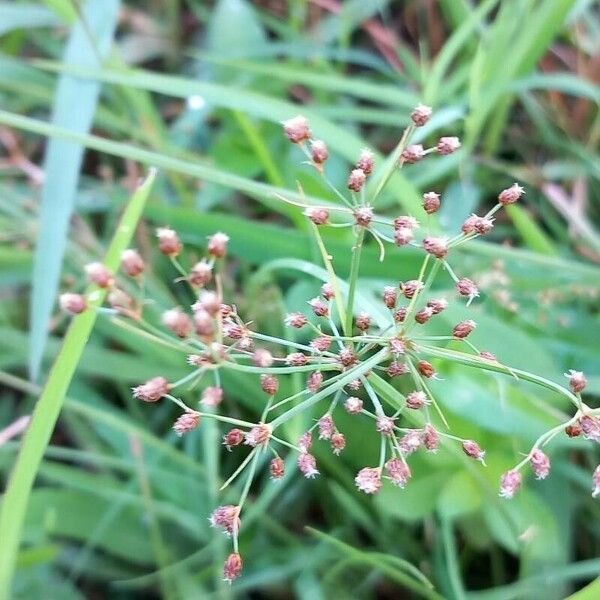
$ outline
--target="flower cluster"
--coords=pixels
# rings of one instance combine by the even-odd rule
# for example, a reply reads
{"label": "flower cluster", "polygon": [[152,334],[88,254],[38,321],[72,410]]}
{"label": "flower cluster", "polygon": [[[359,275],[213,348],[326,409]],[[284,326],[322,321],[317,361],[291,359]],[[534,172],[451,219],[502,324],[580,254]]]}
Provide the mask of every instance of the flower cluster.
{"label": "flower cluster", "polygon": [[[96,262],[85,267],[90,282],[108,290],[109,309],[117,321],[125,318],[131,329],[185,354],[191,372],[178,381],[170,381],[161,374],[133,388],[134,397],[144,402],[171,401],[183,410],[172,427],[179,436],[197,429],[204,418],[214,419],[230,428],[222,433],[225,450],[246,455],[225,485],[246,474],[238,504],[217,507],[209,521],[233,539],[233,548],[223,567],[224,578],[229,582],[239,576],[243,565],[238,549],[242,510],[251,486],[261,467],[275,482],[285,477],[286,463],[280,453],[292,453],[298,469],[308,480],[321,475],[312,445],[322,443],[336,456],[343,454],[347,438],[335,422],[339,411],[369,420],[380,443],[379,459],[356,473],[355,486],[367,495],[379,492],[385,480],[403,489],[411,479],[410,459],[416,451],[437,452],[441,444],[456,444],[466,456],[485,464],[485,452],[476,441],[451,435],[428,381],[437,378],[436,366],[430,361],[439,359],[519,377],[545,386],[544,378],[502,365],[491,352],[477,348],[468,338],[478,325],[471,318],[457,323],[445,335],[427,336],[425,325],[446,310],[451,300],[470,303],[480,295],[477,284],[468,277],[456,274],[449,261],[455,248],[492,230],[496,211],[517,201],[525,191],[517,183],[499,192],[497,204],[484,215],[470,215],[456,234],[446,238],[430,232],[429,218],[439,210],[444,197],[433,189],[422,195],[422,215],[403,214],[391,219],[375,214],[373,205],[393,170],[383,165],[377,171],[374,151],[362,149],[348,175],[346,192],[335,189],[324,172],[329,153],[326,142],[313,138],[307,120],[299,116],[282,123],[286,137],[299,148],[341,202],[318,205],[300,203],[321,242],[319,227],[348,227],[355,236],[349,285],[342,285],[325,250],[322,255],[329,274],[318,296],[307,300],[306,312],[291,312],[285,316],[284,326],[300,332],[300,337],[278,338],[255,331],[224,298],[222,280],[229,239],[223,232],[209,237],[205,257],[185,267],[179,260],[184,247],[175,231],[166,227],[157,230],[158,247],[194,295],[190,307],[171,307],[162,314],[161,326],[146,321],[143,302],[136,301],[104,266]],[[368,233],[384,252],[384,245],[418,247],[423,253],[423,262],[416,279],[395,282],[381,290],[381,311],[374,315],[355,307],[361,248]],[[599,411],[588,408],[580,398],[587,382],[582,372],[568,372],[570,390],[548,382],[547,386],[570,399],[575,409],[573,417],[539,437],[524,459],[501,477],[500,496],[511,498],[522,483],[522,469],[528,464],[538,480],[550,473],[550,459],[541,449],[561,431],[600,443]],[[226,391],[221,387],[221,371],[236,370],[257,378],[266,400],[256,421],[244,421],[221,413]],[[423,160],[430,154],[447,155],[460,149],[457,137],[442,137],[431,147],[408,143],[415,129],[427,123],[432,109],[418,105],[397,149],[397,167]],[[122,254],[121,268],[126,277],[141,282],[147,266],[137,250],[129,249]],[[282,425],[301,413],[313,414],[318,410],[314,424],[296,440],[284,439]],[[295,372],[306,376],[306,388],[290,397],[279,398],[280,379]],[[432,281],[442,271],[454,282],[454,298],[438,297],[431,292]],[[59,298],[63,308],[74,315],[87,309],[86,296],[66,292]],[[206,375],[212,380],[201,393],[197,406],[187,406],[176,391],[195,387]],[[600,495],[600,466],[593,475],[594,496]],[[404,379],[402,394],[393,383],[400,377]]]}

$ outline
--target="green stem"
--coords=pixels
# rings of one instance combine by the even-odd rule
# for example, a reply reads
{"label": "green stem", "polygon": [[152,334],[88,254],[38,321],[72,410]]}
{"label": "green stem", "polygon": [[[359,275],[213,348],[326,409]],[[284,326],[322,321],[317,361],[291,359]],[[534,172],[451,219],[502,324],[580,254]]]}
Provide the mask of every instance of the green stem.
{"label": "green stem", "polygon": [[358,277],[362,247],[365,233],[365,228],[360,228],[356,240],[352,255],[348,294],[346,309],[346,318],[344,326],[344,332],[346,336],[352,336],[353,320],[353,311],[354,299]]}

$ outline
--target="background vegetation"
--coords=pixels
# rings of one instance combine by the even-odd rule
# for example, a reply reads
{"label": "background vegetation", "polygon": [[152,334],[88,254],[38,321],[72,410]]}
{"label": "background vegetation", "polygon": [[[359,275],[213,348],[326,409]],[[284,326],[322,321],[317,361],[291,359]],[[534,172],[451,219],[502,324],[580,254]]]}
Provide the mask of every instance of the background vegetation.
{"label": "background vegetation", "polygon": [[[297,209],[271,200],[274,189],[295,189],[297,180],[312,197],[332,197],[281,134],[279,121],[302,112],[333,153],[329,171],[340,186],[362,146],[391,151],[419,100],[435,107],[435,118],[418,134],[427,141],[441,135],[460,135],[464,147],[455,155],[430,159],[394,177],[380,205],[390,216],[415,209],[424,190],[444,192],[438,228],[454,231],[469,213],[491,206],[499,190],[517,180],[527,188],[526,200],[500,220],[490,240],[466,246],[454,261],[483,284],[484,295],[474,308],[479,327],[472,340],[505,361],[558,381],[572,367],[588,373],[591,406],[600,393],[599,300],[600,263],[598,141],[599,17],[593,0],[292,1],[49,1],[0,3],[0,382],[0,430],[30,414],[64,335],[66,320],[56,309],[57,290],[83,286],[82,265],[103,256],[128,196],[151,165],[160,169],[135,240],[153,266],[147,282],[157,311],[181,302],[169,265],[149,243],[156,225],[172,225],[199,254],[208,234],[220,229],[232,236],[228,291],[242,313],[267,332],[281,333],[281,316],[315,295],[318,283],[279,258],[319,264],[318,252]],[[186,373],[177,356],[142,342],[100,318],[78,368],[28,502],[14,590],[3,594],[16,598],[150,597],[179,598],[406,598],[407,561],[422,571],[445,598],[562,598],[598,576],[600,506],[592,500],[590,474],[598,460],[584,443],[561,436],[552,443],[553,474],[546,482],[529,482],[511,503],[497,498],[497,478],[566,407],[550,392],[456,367],[442,372],[437,392],[456,433],[480,440],[489,452],[485,471],[452,454],[416,459],[413,480],[405,490],[386,488],[374,500],[354,489],[353,475],[377,449],[360,422],[340,423],[350,442],[341,459],[318,455],[324,476],[311,483],[293,474],[275,486],[265,476],[252,493],[241,550],[247,561],[244,576],[230,590],[219,581],[225,547],[205,518],[219,501],[216,489],[237,461],[219,451],[219,431],[208,424],[181,441],[170,431],[175,412],[166,405],[148,410],[131,399],[130,387],[161,372],[172,380]],[[418,257],[393,251],[381,265],[376,247],[366,246],[360,284],[365,292],[416,274]],[[228,380],[230,408],[240,415],[257,413],[262,401],[257,380]],[[349,270],[349,238],[346,230],[328,230],[323,235],[342,275]],[[0,478],[7,478],[19,447],[19,436],[0,435]],[[307,423],[296,422],[289,433],[300,433]],[[577,598],[598,598],[592,587]]]}

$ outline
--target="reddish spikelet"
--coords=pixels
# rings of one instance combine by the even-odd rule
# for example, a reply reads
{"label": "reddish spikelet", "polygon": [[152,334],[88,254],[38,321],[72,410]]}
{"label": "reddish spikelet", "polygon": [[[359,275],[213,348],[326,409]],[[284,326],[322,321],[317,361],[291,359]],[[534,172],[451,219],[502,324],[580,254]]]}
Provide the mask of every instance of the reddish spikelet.
{"label": "reddish spikelet", "polygon": [[413,230],[405,227],[401,228],[395,229],[394,234],[394,244],[400,247],[405,246],[409,244],[413,241],[414,237]]}
{"label": "reddish spikelet", "polygon": [[397,295],[396,288],[392,286],[386,286],[383,291],[383,302],[387,308],[391,309],[395,308],[397,300]]}
{"label": "reddish spikelet", "polygon": [[284,322],[286,326],[294,328],[299,329],[303,327],[307,324],[308,320],[306,316],[302,313],[298,312],[292,312],[285,316]]}
{"label": "reddish spikelet", "polygon": [[426,237],[423,241],[423,247],[426,252],[434,256],[439,259],[443,258],[447,255],[449,250],[448,245],[448,240],[445,238],[433,237],[429,236],[431,237]]}
{"label": "reddish spikelet", "polygon": [[419,449],[423,443],[423,439],[421,431],[417,430],[412,430],[407,433],[400,439],[399,443],[399,447],[401,451],[404,455],[409,455]]}
{"label": "reddish spikelet", "polygon": [[448,137],[441,137],[438,142],[436,147],[437,151],[440,155],[447,155],[453,153],[460,148],[461,144],[459,138],[454,136]]}
{"label": "reddish spikelet", "polygon": [[324,141],[320,140],[314,140],[311,144],[311,157],[313,162],[317,165],[321,165],[328,159],[329,155],[327,146]]}
{"label": "reddish spikelet", "polygon": [[350,390],[355,391],[357,391],[362,388],[362,382],[357,378],[348,383],[347,386]]}
{"label": "reddish spikelet", "polygon": [[364,332],[368,330],[371,324],[371,319],[368,313],[362,312],[356,316],[355,322],[356,326],[359,330]]}
{"label": "reddish spikelet", "polygon": [[221,303],[218,295],[215,291],[202,290],[199,295],[197,301],[192,306],[192,310],[195,312],[201,310],[203,310],[213,317],[217,316],[220,312],[221,308]]}
{"label": "reddish spikelet", "polygon": [[226,256],[227,250],[227,246],[230,239],[229,236],[222,232],[217,232],[208,238],[207,250],[208,254],[216,258],[222,258]]}
{"label": "reddish spikelet", "polygon": [[368,227],[371,223],[373,217],[373,213],[372,209],[368,206],[362,206],[355,210],[354,215],[354,219],[356,224],[361,227]]}
{"label": "reddish spikelet", "polygon": [[394,458],[387,461],[385,465],[389,480],[395,485],[403,489],[411,477],[411,471],[408,465],[401,458]]}
{"label": "reddish spikelet", "polygon": [[191,270],[188,276],[188,280],[192,286],[202,286],[207,284],[211,281],[212,277],[212,265],[205,260],[201,260],[194,265]]}
{"label": "reddish spikelet", "polygon": [[133,249],[125,249],[121,255],[121,267],[126,274],[133,277],[137,276],[144,272],[145,268],[145,263],[137,251]]}
{"label": "reddish spikelet", "polygon": [[[247,332],[245,328],[237,322],[231,321],[227,321],[223,323],[222,328],[223,336],[230,339],[237,340],[247,339]],[[238,347],[243,347],[249,345],[247,341],[242,344],[238,344]],[[250,340],[250,346],[252,343]]]}
{"label": "reddish spikelet", "polygon": [[347,185],[348,189],[358,193],[362,188],[366,180],[366,174],[362,169],[358,168],[352,170],[348,178]]}
{"label": "reddish spikelet", "polygon": [[431,116],[432,112],[432,108],[430,106],[419,104],[414,109],[411,114],[411,119],[416,127],[421,127],[425,125],[429,120]]}
{"label": "reddish spikelet", "polygon": [[477,443],[471,440],[465,440],[462,444],[462,448],[466,455],[470,457],[480,461],[484,464],[485,452],[481,449]]}
{"label": "reddish spikelet", "polygon": [[214,386],[210,386],[205,388],[202,394],[200,402],[206,406],[212,407],[216,407],[222,402],[223,398],[223,388]]}
{"label": "reddish spikelet", "polygon": [[429,321],[434,314],[433,309],[427,306],[422,309],[416,313],[414,318],[416,322],[420,324],[424,324]]}
{"label": "reddish spikelet", "polygon": [[362,170],[366,176],[371,174],[373,170],[374,166],[374,157],[373,152],[365,148],[361,150],[361,151],[358,159],[356,163],[356,168]]}
{"label": "reddish spikelet", "polygon": [[416,367],[420,374],[425,377],[429,378],[433,377],[436,373],[435,369],[431,363],[427,361],[422,360],[417,362]]}
{"label": "reddish spikelet", "polygon": [[235,532],[239,531],[241,524],[239,517],[239,507],[234,505],[223,505],[216,508],[210,516],[209,520],[212,527],[222,529],[228,536]]}
{"label": "reddish spikelet", "polygon": [[379,468],[374,468],[366,467],[361,469],[355,478],[355,484],[359,490],[367,494],[375,494],[379,492],[382,486],[381,477],[381,472]]}
{"label": "reddish spikelet", "polygon": [[320,388],[323,382],[323,374],[319,371],[315,371],[308,376],[307,383],[307,389],[313,394],[317,392]]}
{"label": "reddish spikelet", "polygon": [[164,396],[169,393],[170,386],[167,380],[163,377],[154,377],[143,384],[132,388],[133,396],[135,398],[147,402],[155,402],[159,400]]}
{"label": "reddish spikelet", "polygon": [[407,299],[411,299],[422,289],[424,285],[422,281],[416,280],[408,280],[408,281],[400,283],[400,289],[402,293]]}
{"label": "reddish spikelet", "polygon": [[400,307],[395,311],[393,316],[396,323],[403,323],[405,320],[407,312],[407,308],[405,307]]}
{"label": "reddish spikelet", "polygon": [[315,457],[311,454],[307,452],[301,452],[298,458],[297,462],[299,469],[307,479],[311,479],[317,476],[319,473],[316,466],[316,461]]}
{"label": "reddish spikelet", "polygon": [[550,471],[550,460],[548,456],[542,451],[538,447],[531,452],[529,459],[532,469],[537,479],[545,479],[548,475]]}
{"label": "reddish spikelet", "polygon": [[388,436],[392,434],[394,430],[395,424],[395,419],[387,416],[379,416],[376,420],[376,429],[380,434]]}
{"label": "reddish spikelet", "polygon": [[499,203],[503,205],[507,205],[515,203],[519,200],[524,193],[524,189],[515,182],[511,187],[505,189],[499,194],[498,199]]}
{"label": "reddish spikelet", "polygon": [[387,368],[387,373],[389,377],[396,377],[408,373],[409,371],[408,367],[403,363],[397,361],[393,361]]}
{"label": "reddish spikelet", "polygon": [[194,311],[194,315],[193,317],[196,333],[201,336],[212,336],[215,330],[215,324],[213,319],[209,313],[202,309]]}
{"label": "reddish spikelet", "polygon": [[332,450],[335,455],[339,455],[344,449],[346,445],[345,435],[339,432],[334,432],[331,437],[331,444]]}
{"label": "reddish spikelet", "polygon": [[340,362],[343,366],[347,368],[352,366],[357,363],[357,358],[356,354],[352,348],[348,347],[345,347],[339,351],[339,358]]}
{"label": "reddish spikelet", "polygon": [[600,420],[592,416],[586,415],[580,418],[579,422],[583,434],[586,439],[600,443]]}
{"label": "reddish spikelet", "polygon": [[573,393],[578,394],[584,391],[587,385],[587,380],[583,372],[571,370],[567,373],[565,373],[565,377],[569,379],[570,388]]}
{"label": "reddish spikelet", "polygon": [[289,366],[305,366],[308,362],[308,358],[305,354],[299,353],[291,353],[286,356],[286,364]]}
{"label": "reddish spikelet", "polygon": [[182,436],[184,434],[196,429],[199,424],[200,420],[200,414],[196,412],[186,412],[179,417],[175,422],[173,426],[173,429],[178,436]]}
{"label": "reddish spikelet", "polygon": [[94,262],[85,266],[85,270],[89,281],[104,289],[111,287],[113,285],[114,281],[113,275],[105,265],[99,262]]}
{"label": "reddish spikelet", "polygon": [[422,391],[413,391],[406,396],[406,406],[411,409],[416,410],[420,409],[424,406],[430,403],[430,402],[426,394]]}
{"label": "reddish spikelet", "polygon": [[264,392],[269,395],[274,396],[277,392],[279,387],[279,383],[277,378],[273,375],[269,374],[261,374],[260,379],[261,387]]}
{"label": "reddish spikelet", "polygon": [[521,485],[522,477],[519,471],[515,470],[510,470],[503,474],[501,478],[501,482],[500,491],[499,495],[504,498],[511,499],[514,495]]}
{"label": "reddish spikelet", "polygon": [[392,338],[389,342],[389,347],[390,351],[394,356],[398,356],[402,355],[406,353],[406,346],[405,342],[401,339],[397,338]]}
{"label": "reddish spikelet", "polygon": [[293,143],[300,144],[310,139],[311,134],[308,122],[306,118],[300,115],[282,122],[285,136]]}
{"label": "reddish spikelet", "polygon": [[243,564],[240,554],[236,552],[229,554],[226,560],[223,567],[223,580],[229,583],[236,579],[240,576],[242,570]]}
{"label": "reddish spikelet", "polygon": [[327,300],[331,300],[334,298],[335,294],[334,286],[330,283],[329,282],[325,282],[321,287],[320,291],[322,296]]}
{"label": "reddish spikelet", "polygon": [[393,222],[394,228],[396,230],[405,228],[407,229],[414,230],[419,227],[419,223],[416,218],[406,215],[402,215],[395,218]]}
{"label": "reddish spikelet", "polygon": [[351,396],[345,400],[344,405],[345,410],[350,414],[354,415],[358,414],[362,411],[363,407],[363,401],[359,398]]}
{"label": "reddish spikelet", "polygon": [[425,446],[428,451],[433,453],[437,452],[439,445],[439,435],[436,429],[429,423],[425,425],[423,436],[423,442]]}
{"label": "reddish spikelet", "polygon": [[456,284],[456,288],[459,294],[462,296],[468,297],[470,301],[474,298],[479,296],[479,291],[475,283],[471,280],[467,278],[461,278]]}
{"label": "reddish spikelet", "polygon": [[87,306],[87,302],[84,296],[79,294],[71,293],[63,293],[59,298],[59,303],[62,309],[63,310],[71,314],[79,314],[86,310]]}
{"label": "reddish spikelet", "polygon": [[319,419],[318,423],[319,435],[319,439],[330,440],[335,430],[335,425],[331,415],[327,414]]}
{"label": "reddish spikelet", "polygon": [[463,339],[467,337],[476,327],[476,323],[472,320],[466,320],[457,324],[453,329],[453,336],[458,339]]}
{"label": "reddish spikelet", "polygon": [[580,424],[581,423],[576,422],[575,424],[569,425],[565,427],[565,433],[570,437],[577,437],[581,435],[582,433],[582,428]]}
{"label": "reddish spikelet", "polygon": [[421,160],[425,156],[423,146],[420,144],[408,145],[401,155],[401,161],[411,164],[413,164]]}
{"label": "reddish spikelet", "polygon": [[488,233],[493,229],[493,225],[494,219],[490,218],[480,217],[476,215],[472,215],[467,218],[462,227],[462,230],[464,234],[476,233],[480,235],[484,235]]}
{"label": "reddish spikelet", "polygon": [[430,299],[427,303],[427,307],[431,308],[434,315],[440,314],[442,312],[447,308],[448,304],[447,300],[443,298],[436,299]]}
{"label": "reddish spikelet", "polygon": [[187,338],[192,332],[194,328],[194,324],[191,318],[179,308],[173,308],[162,313],[161,320],[162,324],[180,338]]}
{"label": "reddish spikelet", "polygon": [[182,249],[182,245],[176,232],[169,228],[157,228],[156,233],[159,243],[159,251],[163,254],[170,257],[174,257],[178,256]]}
{"label": "reddish spikelet", "polygon": [[269,466],[270,476],[272,480],[278,480],[284,477],[285,471],[285,465],[283,460],[279,457],[274,457],[271,461]]}
{"label": "reddish spikelet", "polygon": [[314,339],[310,342],[310,346],[317,352],[326,352],[330,348],[332,341],[329,337],[322,336]]}
{"label": "reddish spikelet", "polygon": [[244,440],[244,432],[238,428],[233,428],[223,436],[223,444],[229,452],[232,448],[240,445]]}
{"label": "reddish spikelet", "polygon": [[308,303],[311,307],[314,313],[318,317],[329,317],[329,308],[327,304],[319,297],[314,297],[316,298],[311,299]]}
{"label": "reddish spikelet", "polygon": [[245,439],[244,444],[252,447],[263,446],[267,445],[271,436],[271,427],[266,424],[261,424],[254,427],[245,435]]}
{"label": "reddish spikelet", "polygon": [[432,214],[436,213],[439,209],[441,204],[440,199],[440,195],[434,192],[428,192],[423,195],[423,200],[422,204],[423,208],[427,214]]}
{"label": "reddish spikelet", "polygon": [[313,439],[311,431],[307,431],[301,435],[298,441],[298,446],[301,452],[308,452],[312,445]]}
{"label": "reddish spikelet", "polygon": [[304,213],[316,226],[325,225],[329,223],[329,212],[327,209],[318,207],[310,207],[305,210]]}

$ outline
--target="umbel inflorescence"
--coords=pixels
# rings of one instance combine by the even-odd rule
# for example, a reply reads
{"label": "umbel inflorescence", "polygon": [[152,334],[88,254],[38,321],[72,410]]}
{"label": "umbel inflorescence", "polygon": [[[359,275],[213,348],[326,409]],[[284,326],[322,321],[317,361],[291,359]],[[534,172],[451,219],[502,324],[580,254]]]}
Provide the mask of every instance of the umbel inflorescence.
{"label": "umbel inflorescence", "polygon": [[[284,477],[286,455],[293,455],[299,471],[309,480],[320,475],[317,461],[311,450],[314,442],[328,444],[335,456],[343,453],[347,438],[336,426],[336,415],[340,410],[372,422],[373,435],[380,439],[379,461],[362,467],[354,478],[357,488],[367,494],[377,494],[386,480],[402,489],[411,479],[410,456],[416,452],[436,452],[441,442],[460,445],[466,455],[485,464],[485,452],[475,441],[451,435],[428,382],[437,376],[432,357],[505,374],[550,388],[573,402],[573,416],[542,435],[519,463],[501,477],[500,496],[511,499],[521,484],[523,470],[529,468],[539,480],[548,476],[551,462],[542,449],[560,432],[600,442],[599,410],[587,407],[580,396],[587,384],[582,372],[568,372],[570,390],[536,375],[500,363],[492,353],[476,348],[468,338],[477,325],[471,318],[458,323],[444,336],[428,336],[423,326],[446,309],[450,300],[431,294],[432,281],[442,271],[454,281],[455,300],[470,303],[480,295],[475,281],[454,272],[449,262],[453,249],[491,231],[496,211],[519,200],[524,191],[517,183],[499,193],[497,205],[483,216],[471,215],[452,238],[431,234],[429,217],[440,209],[441,196],[432,190],[423,194],[422,215],[401,215],[392,220],[375,214],[373,206],[388,179],[396,168],[423,160],[430,154],[451,154],[461,146],[457,137],[442,137],[432,148],[409,143],[415,129],[428,123],[431,108],[418,105],[411,115],[412,121],[391,156],[376,169],[374,153],[364,148],[348,176],[346,191],[334,188],[324,170],[329,153],[325,142],[313,138],[307,120],[300,115],[283,123],[284,133],[303,153],[333,192],[337,202],[318,205],[279,198],[300,206],[311,223],[329,276],[317,297],[307,300],[307,309],[316,317],[310,320],[304,312],[292,312],[285,317],[286,327],[303,331],[306,344],[255,332],[223,295],[222,275],[229,238],[224,232],[209,237],[205,258],[185,268],[180,261],[183,248],[177,233],[169,228],[157,229],[159,251],[171,260],[181,284],[189,286],[196,301],[189,307],[173,307],[162,313],[162,327],[145,320],[143,302],[135,299],[100,262],[85,266],[89,280],[108,291],[109,311],[129,323],[128,327],[184,355],[191,373],[175,382],[162,373],[133,389],[134,397],[144,402],[171,401],[183,410],[172,427],[181,436],[198,428],[204,418],[215,419],[227,428],[222,439],[227,451],[238,451],[245,456],[223,487],[238,478],[245,478],[238,504],[219,506],[210,517],[210,523],[232,537],[233,548],[224,565],[224,579],[231,581],[239,576],[243,565],[238,549],[242,510],[258,469],[268,468],[272,480]],[[415,279],[392,283],[380,291],[384,318],[354,309],[362,247],[367,234],[376,240],[383,260],[385,243],[422,249],[424,258]],[[221,373],[229,368],[259,379],[265,398],[254,422],[237,419],[221,413],[226,392],[221,386]],[[343,283],[336,274],[318,229],[327,226],[352,228],[354,239],[349,281]],[[121,268],[125,276],[141,283],[147,266],[137,250],[129,249],[122,254]],[[282,424],[307,411],[318,419],[299,439],[285,439]],[[280,378],[299,373],[305,375],[305,389],[288,397],[278,397]],[[66,292],[60,299],[63,308],[74,315],[87,309],[86,296]],[[205,385],[197,405],[187,406],[179,396],[201,382]],[[593,473],[593,496],[600,495],[600,467]],[[399,378],[405,378],[404,395],[389,385]],[[447,347],[450,340],[462,345],[462,352]],[[393,390],[393,397],[379,392],[383,387]]]}

